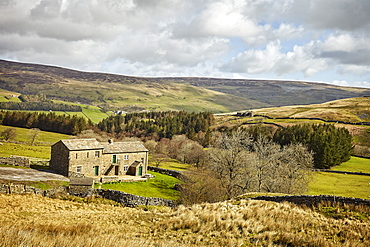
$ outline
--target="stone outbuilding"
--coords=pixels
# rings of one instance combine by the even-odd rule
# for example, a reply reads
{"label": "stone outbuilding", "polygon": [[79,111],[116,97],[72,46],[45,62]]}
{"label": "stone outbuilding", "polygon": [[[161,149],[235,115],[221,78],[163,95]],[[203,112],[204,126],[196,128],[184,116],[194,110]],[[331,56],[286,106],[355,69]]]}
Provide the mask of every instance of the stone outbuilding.
{"label": "stone outbuilding", "polygon": [[51,169],[65,176],[72,177],[92,177],[96,181],[119,180],[121,177],[129,175],[137,177],[141,177],[146,176],[148,164],[148,151],[144,146],[142,142],[114,142],[111,140],[105,143],[97,141],[96,139],[68,139],[61,140],[51,146],[51,152],[50,169]]}

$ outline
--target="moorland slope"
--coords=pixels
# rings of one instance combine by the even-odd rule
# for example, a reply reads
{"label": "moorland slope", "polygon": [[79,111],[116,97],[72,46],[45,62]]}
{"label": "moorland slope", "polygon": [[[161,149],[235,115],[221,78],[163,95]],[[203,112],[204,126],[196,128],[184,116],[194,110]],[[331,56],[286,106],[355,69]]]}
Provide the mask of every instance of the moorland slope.
{"label": "moorland slope", "polygon": [[370,89],[345,87],[341,87],[327,84],[295,81],[206,78],[185,77],[173,78],[154,78],[136,77],[103,73],[84,72],[53,66],[14,62],[0,60],[0,88],[23,94],[33,94],[42,93],[53,99],[90,104],[109,109],[183,110],[190,111],[201,111],[224,112],[275,106],[321,103],[333,100],[370,95]]}

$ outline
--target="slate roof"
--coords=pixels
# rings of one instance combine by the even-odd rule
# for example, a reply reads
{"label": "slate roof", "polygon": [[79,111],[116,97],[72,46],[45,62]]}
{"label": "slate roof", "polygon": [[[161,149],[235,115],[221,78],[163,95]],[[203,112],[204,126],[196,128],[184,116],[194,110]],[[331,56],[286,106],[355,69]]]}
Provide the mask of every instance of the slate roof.
{"label": "slate roof", "polygon": [[70,151],[83,150],[90,150],[103,149],[103,153],[123,153],[142,152],[146,152],[148,151],[145,147],[141,142],[123,142],[103,143],[99,142],[95,139],[66,139],[61,141]]}
{"label": "slate roof", "polygon": [[65,139],[60,141],[71,151],[74,150],[84,150],[99,149],[103,149],[104,147],[102,144],[95,139]]}
{"label": "slate roof", "polygon": [[114,142],[110,144],[109,143],[105,144],[104,143],[104,148],[103,153],[121,153],[140,152],[146,152],[148,151],[145,147],[141,142]]}

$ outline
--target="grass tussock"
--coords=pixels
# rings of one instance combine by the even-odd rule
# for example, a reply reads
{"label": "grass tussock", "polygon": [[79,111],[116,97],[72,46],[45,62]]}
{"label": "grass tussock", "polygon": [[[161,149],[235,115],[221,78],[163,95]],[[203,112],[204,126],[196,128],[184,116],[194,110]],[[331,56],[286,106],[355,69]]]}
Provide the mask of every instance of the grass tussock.
{"label": "grass tussock", "polygon": [[[17,246],[370,246],[370,230],[369,209],[364,208],[335,205],[319,205],[313,209],[300,207],[287,203],[280,203],[250,200],[239,200],[208,204],[199,204],[187,207],[183,206],[173,209],[162,207],[150,207],[128,208],[102,204],[67,201],[46,198],[30,195],[0,195],[0,247]],[[333,211],[342,217],[336,217],[325,215],[325,211]],[[362,216],[357,218],[356,213]]]}

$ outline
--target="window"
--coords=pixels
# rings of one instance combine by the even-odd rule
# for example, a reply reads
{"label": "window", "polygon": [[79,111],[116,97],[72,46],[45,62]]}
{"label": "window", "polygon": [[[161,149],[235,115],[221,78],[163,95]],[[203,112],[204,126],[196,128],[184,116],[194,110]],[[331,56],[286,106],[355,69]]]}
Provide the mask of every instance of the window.
{"label": "window", "polygon": [[125,165],[123,169],[124,172],[127,172],[129,167],[130,166]]}
{"label": "window", "polygon": [[114,155],[112,157],[112,163],[117,163],[117,157],[118,156]]}
{"label": "window", "polygon": [[78,157],[78,153],[76,153],[76,160]]}
{"label": "window", "polygon": [[82,166],[77,166],[76,171],[77,173],[81,173],[82,169]]}
{"label": "window", "polygon": [[100,157],[100,152],[99,151],[95,151],[95,157]]}
{"label": "window", "polygon": [[87,158],[89,158],[89,152],[87,152]]}
{"label": "window", "polygon": [[129,155],[127,154],[124,155],[124,160],[129,160]]}

